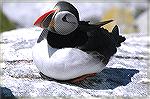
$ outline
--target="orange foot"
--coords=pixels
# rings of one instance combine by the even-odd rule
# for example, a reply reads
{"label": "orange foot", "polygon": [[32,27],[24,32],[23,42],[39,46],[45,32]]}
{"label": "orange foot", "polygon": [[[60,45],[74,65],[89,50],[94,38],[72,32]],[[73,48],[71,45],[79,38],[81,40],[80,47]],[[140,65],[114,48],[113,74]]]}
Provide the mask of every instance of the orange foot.
{"label": "orange foot", "polygon": [[87,74],[79,77],[72,80],[71,79],[71,83],[79,83],[89,77],[97,76],[96,75],[96,73],[91,73],[93,74]]}

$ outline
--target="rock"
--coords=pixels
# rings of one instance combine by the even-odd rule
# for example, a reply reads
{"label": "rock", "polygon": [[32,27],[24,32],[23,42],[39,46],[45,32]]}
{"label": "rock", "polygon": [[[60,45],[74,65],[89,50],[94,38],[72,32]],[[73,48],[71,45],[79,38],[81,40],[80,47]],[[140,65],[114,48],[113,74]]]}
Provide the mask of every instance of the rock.
{"label": "rock", "polygon": [[1,86],[9,88],[15,96],[64,96],[64,98],[70,96],[85,96],[83,99],[87,96],[95,97],[95,98],[103,95],[106,96],[115,96],[113,95],[122,96],[148,96],[148,87],[149,83],[142,83],[141,79],[148,79],[147,71],[148,67],[147,63],[149,59],[148,56],[149,51],[148,48],[149,44],[148,41],[150,41],[146,35],[139,35],[141,36],[135,34],[131,35],[126,35],[127,40],[124,42],[120,48],[118,48],[118,52],[113,56],[108,64],[106,69],[99,73],[94,77],[89,78],[85,80],[78,84],[72,84],[68,82],[50,81],[42,79],[40,75],[38,70],[34,64],[32,58],[32,47],[35,43],[42,30],[43,29],[37,28],[25,28],[21,29],[5,32],[0,35],[1,57],[0,61],[1,69]]}
{"label": "rock", "polygon": [[12,94],[11,90],[5,87],[1,87],[0,85],[0,89],[1,99],[18,99]]}
{"label": "rock", "polygon": [[[145,12],[138,16],[136,20],[136,24],[138,25],[139,31],[141,33],[143,33],[147,34],[148,32],[149,27],[150,29],[150,22],[149,24],[148,20],[150,17],[150,9],[147,9]],[[144,19],[145,21],[143,21]],[[147,20],[148,21],[146,21],[146,20]]]}

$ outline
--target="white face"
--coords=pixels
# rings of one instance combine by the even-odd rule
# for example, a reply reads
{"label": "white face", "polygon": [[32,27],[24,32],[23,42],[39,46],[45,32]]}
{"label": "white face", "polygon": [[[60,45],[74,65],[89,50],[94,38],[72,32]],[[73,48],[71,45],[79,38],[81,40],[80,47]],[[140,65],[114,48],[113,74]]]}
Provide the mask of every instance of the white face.
{"label": "white face", "polygon": [[69,34],[75,30],[78,26],[78,21],[76,17],[71,13],[67,11],[61,11],[63,12],[58,12],[53,19],[54,23],[54,28],[57,34],[65,35]]}

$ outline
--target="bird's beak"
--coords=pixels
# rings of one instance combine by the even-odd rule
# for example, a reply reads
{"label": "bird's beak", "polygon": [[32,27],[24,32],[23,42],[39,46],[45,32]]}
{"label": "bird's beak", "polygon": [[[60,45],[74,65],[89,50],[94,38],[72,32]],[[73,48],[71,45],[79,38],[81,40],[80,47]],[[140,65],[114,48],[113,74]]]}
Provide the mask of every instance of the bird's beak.
{"label": "bird's beak", "polygon": [[52,10],[48,12],[47,12],[39,17],[34,23],[35,26],[38,26],[45,29],[46,27],[47,29],[50,23],[52,18],[52,17],[56,11],[57,10]]}

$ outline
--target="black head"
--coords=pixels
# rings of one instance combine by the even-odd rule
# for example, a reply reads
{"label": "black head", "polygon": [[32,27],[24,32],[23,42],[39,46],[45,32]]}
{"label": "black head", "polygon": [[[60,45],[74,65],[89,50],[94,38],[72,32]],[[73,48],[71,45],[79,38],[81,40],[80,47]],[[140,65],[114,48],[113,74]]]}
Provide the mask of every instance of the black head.
{"label": "black head", "polygon": [[76,29],[77,29],[79,20],[79,15],[77,10],[73,5],[69,3],[64,1],[62,1],[58,2],[54,7],[53,10],[50,11],[39,17],[35,23],[34,24],[34,25],[39,26],[45,29],[47,29],[52,32],[58,34],[63,35],[67,35],[71,33]]}
{"label": "black head", "polygon": [[78,11],[71,3],[64,1],[60,1],[55,5],[54,9],[59,8],[59,12],[64,11],[68,11],[73,14],[74,14],[78,21],[79,21],[79,15]]}

